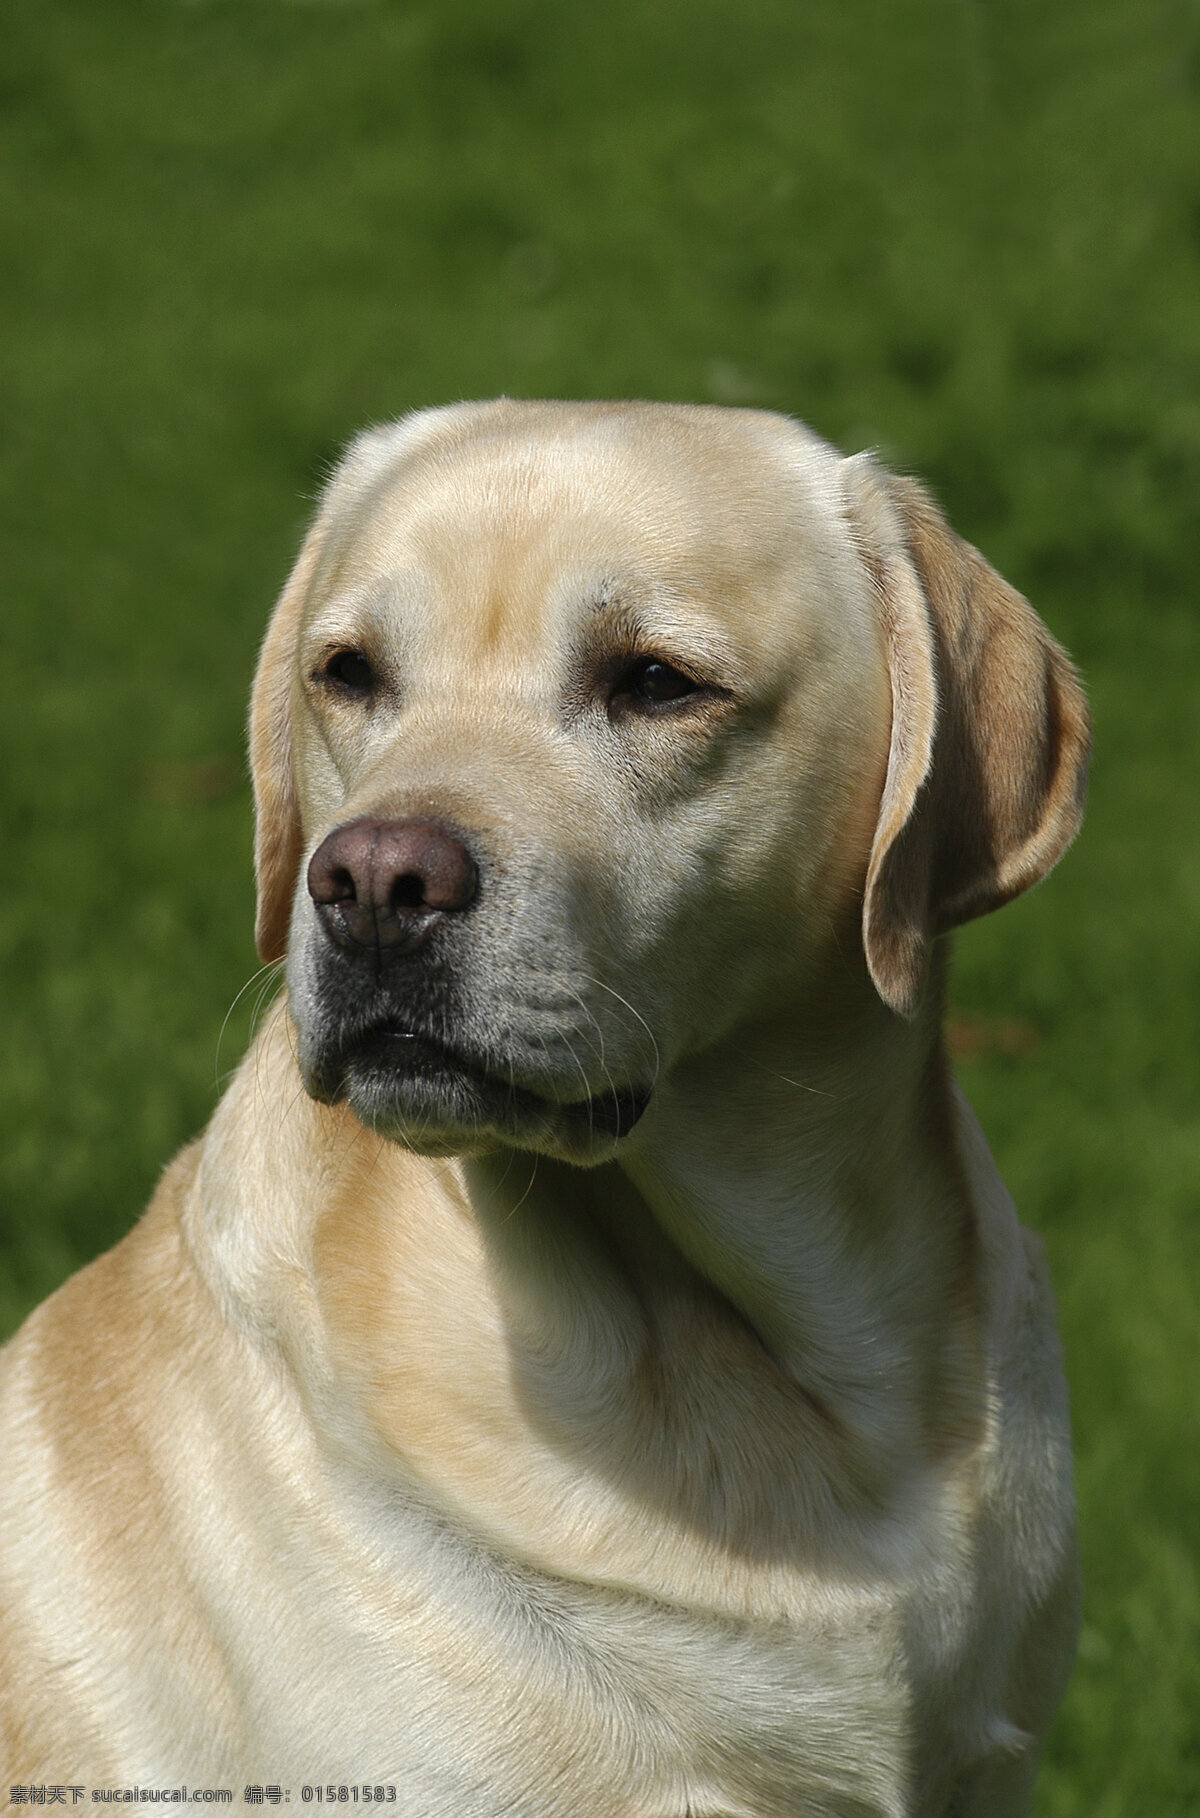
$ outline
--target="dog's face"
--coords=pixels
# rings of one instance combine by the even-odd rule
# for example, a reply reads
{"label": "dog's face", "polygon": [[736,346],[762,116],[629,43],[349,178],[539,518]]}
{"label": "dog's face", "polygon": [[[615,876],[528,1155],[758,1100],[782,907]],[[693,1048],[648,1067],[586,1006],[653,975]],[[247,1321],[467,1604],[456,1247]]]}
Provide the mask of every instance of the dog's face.
{"label": "dog's face", "polygon": [[[272,958],[287,941],[289,995],[304,1083],[316,1097],[347,1100],[363,1121],[425,1153],[465,1152],[502,1142],[584,1161],[612,1154],[682,1057],[722,1040],[741,1023],[794,1009],[866,890],[881,906],[861,949],[883,995],[910,1010],[923,960],[884,952],[900,920],[894,859],[931,766],[936,683],[930,633],[902,627],[912,573],[879,479],[789,422],[765,414],[671,407],[500,404],[428,413],[357,443],[333,482],[269,632],[256,688],[253,737],[259,804],[260,946]],[[918,944],[939,925],[930,881],[920,904]]]}

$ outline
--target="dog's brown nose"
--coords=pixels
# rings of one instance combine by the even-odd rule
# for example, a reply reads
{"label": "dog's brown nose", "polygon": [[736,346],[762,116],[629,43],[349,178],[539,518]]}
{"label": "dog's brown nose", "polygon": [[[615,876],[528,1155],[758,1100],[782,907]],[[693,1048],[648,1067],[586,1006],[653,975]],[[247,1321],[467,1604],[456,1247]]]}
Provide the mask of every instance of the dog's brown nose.
{"label": "dog's brown nose", "polygon": [[447,915],[465,909],[474,900],[478,885],[477,867],[464,842],[433,822],[419,819],[390,822],[367,818],[334,829],[314,852],[308,868],[307,884],[318,913],[330,936],[343,947],[410,949],[418,946]]}

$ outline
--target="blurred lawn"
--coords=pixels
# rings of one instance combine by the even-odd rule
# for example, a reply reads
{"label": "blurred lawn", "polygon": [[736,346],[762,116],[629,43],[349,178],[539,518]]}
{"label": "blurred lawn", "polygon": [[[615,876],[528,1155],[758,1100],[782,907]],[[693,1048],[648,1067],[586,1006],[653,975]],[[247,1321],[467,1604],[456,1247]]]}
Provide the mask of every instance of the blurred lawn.
{"label": "blurred lawn", "polygon": [[499,392],[763,402],[799,414],[848,450],[867,445],[931,480],[955,523],[1030,595],[1085,668],[1098,721],[1091,815],[1082,840],[1048,887],[961,938],[956,987],[963,1075],[1027,1221],[1045,1234],[1058,1288],[1074,1398],[1087,1596],[1081,1660],[1041,1784],[1042,1818],[1167,1818],[1200,1811],[1200,1486],[1197,1462],[1200,911],[1196,577],[1200,549],[1200,12],[1182,0],[839,0],[608,0],[604,7],[378,0],[6,0],[0,20],[0,355],[3,668],[0,752],[11,881],[0,902],[0,1318],[6,1330],[67,1272],[127,1228],[170,1150],[201,1124],[248,1034],[253,989],[222,1019],[254,968],[242,715],[255,646],[322,471],[353,428],[427,402]]}

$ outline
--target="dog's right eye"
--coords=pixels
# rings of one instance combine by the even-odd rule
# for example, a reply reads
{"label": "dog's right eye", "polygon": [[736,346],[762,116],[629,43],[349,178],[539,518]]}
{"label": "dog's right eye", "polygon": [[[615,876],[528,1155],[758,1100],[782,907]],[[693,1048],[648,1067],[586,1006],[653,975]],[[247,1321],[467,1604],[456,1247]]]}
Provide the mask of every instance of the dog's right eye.
{"label": "dog's right eye", "polygon": [[316,672],[320,680],[332,683],[349,694],[364,697],[372,692],[376,684],[375,672],[369,660],[362,652],[352,648],[342,648],[331,653]]}
{"label": "dog's right eye", "polygon": [[666,709],[704,692],[702,685],[691,676],[661,658],[648,656],[635,659],[617,676],[611,698],[613,707],[629,706],[644,711]]}

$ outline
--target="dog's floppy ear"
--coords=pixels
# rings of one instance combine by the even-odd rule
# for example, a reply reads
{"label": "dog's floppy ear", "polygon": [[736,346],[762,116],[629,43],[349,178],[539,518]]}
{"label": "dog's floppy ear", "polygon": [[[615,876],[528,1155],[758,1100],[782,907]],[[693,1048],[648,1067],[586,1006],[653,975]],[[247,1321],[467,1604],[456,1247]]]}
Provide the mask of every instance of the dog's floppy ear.
{"label": "dog's floppy ear", "polygon": [[1091,735],[1084,696],[1069,658],[1024,599],[950,529],[927,494],[911,480],[893,478],[861,456],[853,461],[854,517],[863,555],[877,590],[891,683],[892,721],[889,762],[866,880],[862,933],[868,966],[881,997],[898,1013],[910,1017],[917,1009],[932,937],[1010,901],[1043,876],[1060,857],[1080,825]]}
{"label": "dog's floppy ear", "polygon": [[302,832],[294,775],[291,726],[296,647],[303,610],[324,542],[325,513],[312,525],[277,603],[261,649],[251,696],[249,742],[255,802],[255,866],[257,887],[256,946],[264,963],[281,958],[286,949],[292,896],[302,854]]}

